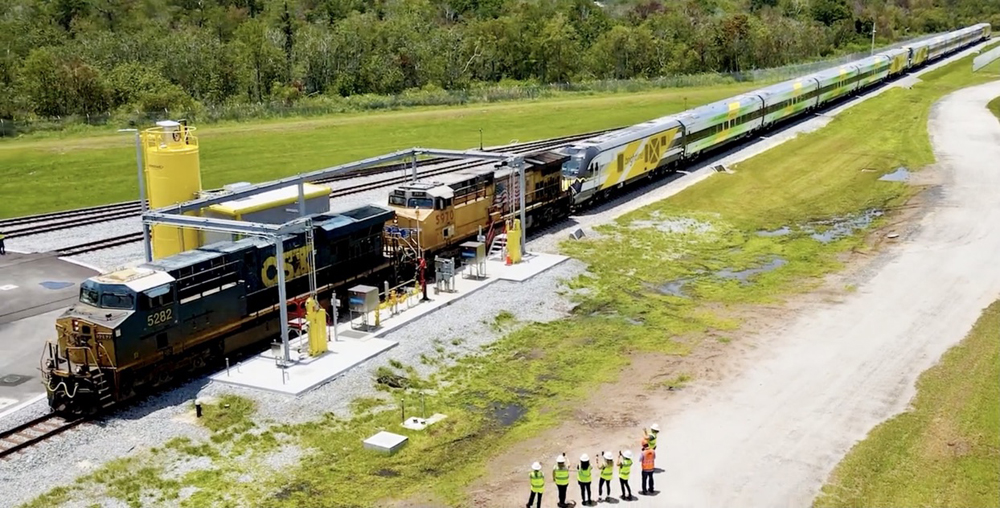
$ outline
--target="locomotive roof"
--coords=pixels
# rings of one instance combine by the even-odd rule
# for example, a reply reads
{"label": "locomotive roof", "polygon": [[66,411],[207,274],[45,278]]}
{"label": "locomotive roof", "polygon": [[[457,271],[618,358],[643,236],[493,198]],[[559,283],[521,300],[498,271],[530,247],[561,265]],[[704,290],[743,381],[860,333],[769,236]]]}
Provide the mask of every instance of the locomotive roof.
{"label": "locomotive roof", "polygon": [[144,265],[134,268],[129,268],[92,277],[91,280],[103,284],[113,284],[124,285],[136,292],[140,292],[175,281],[173,277],[167,273],[148,268]]}

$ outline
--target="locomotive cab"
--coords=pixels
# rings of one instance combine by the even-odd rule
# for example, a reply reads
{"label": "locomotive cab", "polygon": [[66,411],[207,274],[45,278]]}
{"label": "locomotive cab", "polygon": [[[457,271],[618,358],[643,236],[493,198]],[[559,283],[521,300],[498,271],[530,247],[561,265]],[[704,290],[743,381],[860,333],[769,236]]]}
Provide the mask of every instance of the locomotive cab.
{"label": "locomotive cab", "polygon": [[138,356],[139,351],[120,351],[117,339],[123,336],[147,335],[173,323],[176,313],[174,296],[173,277],[163,272],[140,268],[123,270],[93,277],[81,283],[79,301],[61,315],[56,322],[57,340],[48,343],[43,355],[42,368],[47,392],[52,408],[75,411],[79,407],[98,408],[113,402],[109,392],[124,356]]}
{"label": "locomotive cab", "polygon": [[426,251],[436,251],[454,244],[476,233],[480,226],[488,225],[494,215],[499,216],[494,199],[494,171],[491,167],[480,170],[461,171],[445,176],[443,181],[406,183],[390,192],[388,204],[396,213],[397,227],[419,232],[419,247]]}

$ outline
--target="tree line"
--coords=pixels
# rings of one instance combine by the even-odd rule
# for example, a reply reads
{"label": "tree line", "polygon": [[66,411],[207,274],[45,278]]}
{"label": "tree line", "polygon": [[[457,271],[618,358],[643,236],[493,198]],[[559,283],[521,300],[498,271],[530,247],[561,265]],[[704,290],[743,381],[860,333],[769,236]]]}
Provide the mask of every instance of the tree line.
{"label": "tree line", "polygon": [[0,3],[0,118],[81,115],[109,112],[194,111],[206,105],[274,102],[288,104],[319,97],[398,93],[416,89],[460,90],[486,83],[504,82],[563,83],[600,79],[630,79],[705,72],[729,72],[783,65],[869,47],[872,27],[881,42],[987,21],[1000,27],[1000,0],[569,0],[5,0]]}

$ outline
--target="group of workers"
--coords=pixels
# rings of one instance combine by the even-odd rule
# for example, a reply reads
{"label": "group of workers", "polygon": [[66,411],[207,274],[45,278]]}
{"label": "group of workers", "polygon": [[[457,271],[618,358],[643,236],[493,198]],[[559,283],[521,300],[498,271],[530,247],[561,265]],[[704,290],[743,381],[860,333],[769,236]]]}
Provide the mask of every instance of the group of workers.
{"label": "group of workers", "polygon": [[[599,478],[599,487],[598,502],[611,497],[611,487],[615,467],[617,467],[622,499],[633,499],[632,491],[629,482],[633,460],[633,456],[630,450],[619,451],[617,462],[610,451],[602,451],[597,456],[597,464],[592,465],[588,454],[583,454],[575,470],[581,493],[581,501],[583,505],[592,505],[591,484],[595,469]],[[642,487],[639,494],[654,494],[653,477],[655,466],[655,450],[659,427],[654,423],[649,429],[643,429],[642,449],[640,459],[642,478]],[[551,479],[557,487],[559,499],[557,506],[561,508],[566,506],[566,499],[571,473],[564,453],[557,456]],[[526,508],[540,508],[545,485],[545,476],[541,469],[541,462],[534,462],[529,476],[530,494]]]}

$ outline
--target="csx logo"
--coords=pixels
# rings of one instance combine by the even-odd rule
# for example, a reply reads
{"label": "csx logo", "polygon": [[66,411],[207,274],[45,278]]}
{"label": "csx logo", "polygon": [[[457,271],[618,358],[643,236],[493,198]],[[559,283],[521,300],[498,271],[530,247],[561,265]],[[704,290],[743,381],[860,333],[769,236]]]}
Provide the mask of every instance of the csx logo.
{"label": "csx logo", "polygon": [[646,143],[644,151],[644,161],[648,164],[653,164],[659,161],[661,152],[661,137],[653,137]]}
{"label": "csx logo", "polygon": [[[304,275],[309,272],[308,253],[308,247],[304,246],[284,252],[284,269],[286,280]],[[262,279],[268,288],[277,284],[277,264],[275,255],[265,259],[261,272]]]}

